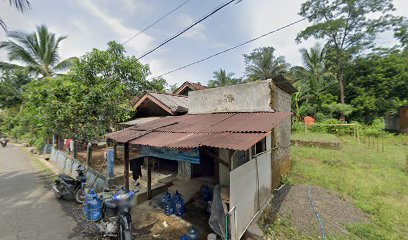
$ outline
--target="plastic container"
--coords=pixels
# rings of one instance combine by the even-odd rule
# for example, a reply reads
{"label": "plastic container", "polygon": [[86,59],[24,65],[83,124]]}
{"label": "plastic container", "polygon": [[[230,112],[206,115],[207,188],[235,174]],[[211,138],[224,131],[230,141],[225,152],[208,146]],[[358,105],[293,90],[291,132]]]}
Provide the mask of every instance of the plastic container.
{"label": "plastic container", "polygon": [[181,194],[177,191],[176,192],[173,197],[174,207],[174,211],[177,216],[181,216],[183,215],[185,211],[184,200]]}
{"label": "plastic container", "polygon": [[171,194],[167,191],[162,195],[161,204],[161,208],[164,209],[166,205],[167,202],[171,201]]}
{"label": "plastic container", "polygon": [[91,189],[89,193],[85,196],[84,208],[83,208],[86,220],[91,221],[97,221],[101,219],[102,215],[102,201],[97,195],[93,189]]}
{"label": "plastic container", "polygon": [[190,240],[190,238],[186,235],[182,235],[180,239],[181,240]]}
{"label": "plastic container", "polygon": [[187,235],[188,236],[190,240],[199,240],[199,233],[197,229],[193,226],[192,227],[188,232]]}
{"label": "plastic container", "polygon": [[164,211],[165,215],[169,216],[170,215],[174,214],[174,203],[170,193],[170,197],[167,199],[166,200],[164,204]]}

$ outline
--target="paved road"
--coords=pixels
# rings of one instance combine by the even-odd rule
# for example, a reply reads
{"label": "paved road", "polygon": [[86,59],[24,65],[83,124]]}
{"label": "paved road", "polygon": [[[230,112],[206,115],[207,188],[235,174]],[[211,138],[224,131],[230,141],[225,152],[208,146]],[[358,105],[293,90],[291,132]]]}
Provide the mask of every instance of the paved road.
{"label": "paved road", "polygon": [[68,216],[62,208],[60,203],[55,199],[53,194],[43,180],[44,176],[35,170],[27,154],[17,147],[8,145],[5,149],[0,147],[0,240],[12,240],[16,239],[20,240],[27,239],[31,240],[82,239],[84,238],[72,237],[76,223],[72,217]]}

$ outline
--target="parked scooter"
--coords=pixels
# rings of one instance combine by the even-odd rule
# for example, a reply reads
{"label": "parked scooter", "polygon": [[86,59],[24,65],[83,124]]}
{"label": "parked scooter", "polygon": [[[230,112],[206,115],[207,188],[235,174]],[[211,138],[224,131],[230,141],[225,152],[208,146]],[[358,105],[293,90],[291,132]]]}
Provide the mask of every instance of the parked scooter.
{"label": "parked scooter", "polygon": [[133,203],[134,192],[125,192],[122,188],[110,198],[103,199],[103,217],[100,223],[97,224],[100,231],[104,233],[105,236],[110,237],[118,237],[119,240],[132,240],[132,225],[131,214],[130,214]]}
{"label": "parked scooter", "polygon": [[79,165],[77,169],[76,170],[78,174],[75,180],[74,178],[73,178],[65,174],[59,174],[58,178],[55,182],[55,184],[53,188],[56,198],[60,199],[66,196],[70,195],[74,195],[75,199],[77,203],[82,204],[84,201],[85,195],[86,177],[84,173],[85,169],[82,165]]}
{"label": "parked scooter", "polygon": [[0,138],[0,143],[3,148],[7,146],[8,140],[4,138]]}

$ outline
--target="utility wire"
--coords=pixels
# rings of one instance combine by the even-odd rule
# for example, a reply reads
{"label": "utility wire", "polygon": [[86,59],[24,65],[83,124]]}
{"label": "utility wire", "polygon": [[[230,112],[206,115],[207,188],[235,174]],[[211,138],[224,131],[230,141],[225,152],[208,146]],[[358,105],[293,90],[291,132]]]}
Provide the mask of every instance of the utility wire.
{"label": "utility wire", "polygon": [[178,6],[161,17],[151,24],[146,27],[142,30],[135,34],[127,40],[120,45],[124,45],[130,41],[135,38],[139,35],[155,25],[168,16],[186,4],[192,0],[187,0]]}
{"label": "utility wire", "polygon": [[164,45],[168,43],[181,35],[198,24],[217,12],[223,8],[236,1],[238,0],[229,0],[215,9],[187,27],[178,33],[171,37],[154,48],[150,50],[137,59],[138,60],[139,60],[150,54],[158,49]]}
{"label": "utility wire", "polygon": [[204,58],[191,63],[175,69],[162,74],[155,77],[150,78],[150,80],[154,79],[155,78],[159,78],[164,76],[178,71],[189,67],[194,65],[205,61],[217,56],[235,49],[255,41],[260,39],[277,32],[294,25],[303,21],[307,19],[308,18],[304,18],[302,19],[301,19],[281,27],[272,31],[259,36],[250,40],[246,41],[242,43],[214,54]]}

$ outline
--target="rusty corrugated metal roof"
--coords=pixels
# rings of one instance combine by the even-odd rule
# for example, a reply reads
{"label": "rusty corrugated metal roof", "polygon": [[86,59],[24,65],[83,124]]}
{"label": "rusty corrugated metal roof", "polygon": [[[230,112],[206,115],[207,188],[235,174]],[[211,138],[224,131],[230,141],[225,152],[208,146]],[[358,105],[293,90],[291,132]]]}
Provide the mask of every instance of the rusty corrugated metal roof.
{"label": "rusty corrugated metal roof", "polygon": [[131,140],[141,136],[147,132],[148,131],[138,131],[134,130],[131,128],[127,128],[122,130],[107,134],[106,137],[111,139],[119,143],[125,143],[131,141]]}
{"label": "rusty corrugated metal roof", "polygon": [[130,141],[131,144],[137,144],[150,146],[157,147],[180,148],[191,148],[203,146],[222,148],[238,150],[246,150],[255,144],[267,135],[269,133],[217,133],[209,134],[201,133],[197,134],[191,133],[182,133],[160,132],[153,132],[143,136]]}
{"label": "rusty corrugated metal roof", "polygon": [[158,147],[189,148],[201,146],[206,146],[239,150],[246,150],[264,137],[269,134],[272,129],[285,119],[286,119],[292,114],[288,112],[263,112],[261,113],[229,113],[188,115],[167,117],[146,123],[139,126],[130,128],[114,133],[109,134],[108,137],[118,142],[153,146]]}
{"label": "rusty corrugated metal roof", "polygon": [[209,133],[232,132],[267,132],[274,128],[277,124],[291,115],[289,112],[277,112],[273,113],[267,112],[262,112],[260,113],[230,113],[208,114],[186,115],[174,117],[170,117],[151,122],[137,127],[134,129],[141,130],[148,130],[152,128],[172,122],[177,122],[177,124],[160,128],[160,132],[170,132],[193,133]]}

